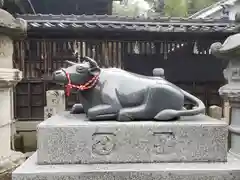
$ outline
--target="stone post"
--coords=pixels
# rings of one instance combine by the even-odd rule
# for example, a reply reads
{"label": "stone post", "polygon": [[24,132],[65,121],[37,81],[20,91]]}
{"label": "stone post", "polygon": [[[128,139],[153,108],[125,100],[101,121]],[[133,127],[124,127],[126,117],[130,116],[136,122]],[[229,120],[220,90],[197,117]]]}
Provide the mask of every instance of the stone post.
{"label": "stone post", "polygon": [[44,119],[47,119],[56,114],[65,110],[66,105],[65,100],[65,94],[63,90],[50,90],[46,92],[46,96],[47,104],[44,108]]}
{"label": "stone post", "polygon": [[24,158],[22,153],[11,150],[11,127],[14,122],[13,117],[13,107],[12,90],[15,85],[22,79],[22,73],[17,69],[13,69],[13,61],[12,57],[13,53],[13,40],[20,37],[24,36],[26,31],[26,22],[21,19],[16,19],[10,14],[4,10],[0,9],[0,138],[1,142],[0,153],[0,179],[3,178],[9,177],[9,172],[21,163]]}
{"label": "stone post", "polygon": [[164,71],[164,69],[162,68],[157,68],[153,69],[153,70],[152,74],[153,72],[153,76],[158,77],[165,78]]}
{"label": "stone post", "polygon": [[222,108],[218,106],[214,105],[209,107],[208,115],[213,118],[218,119],[220,119],[218,120],[222,119]]}
{"label": "stone post", "polygon": [[223,44],[222,44],[218,42],[211,45],[211,51],[213,55],[227,61],[228,62],[228,66],[224,69],[223,73],[226,80],[227,80],[227,84],[223,86],[219,89],[219,94],[223,97],[225,101],[229,102],[230,107],[229,133],[230,141],[229,146],[230,144],[230,152],[235,155],[240,156],[240,34],[234,34],[236,35],[229,36]]}
{"label": "stone post", "polygon": [[225,101],[227,102],[224,102],[224,103],[223,107],[224,105],[223,110],[223,115],[224,119],[227,123],[228,125],[230,121],[229,122],[230,116],[230,107],[229,102]]}

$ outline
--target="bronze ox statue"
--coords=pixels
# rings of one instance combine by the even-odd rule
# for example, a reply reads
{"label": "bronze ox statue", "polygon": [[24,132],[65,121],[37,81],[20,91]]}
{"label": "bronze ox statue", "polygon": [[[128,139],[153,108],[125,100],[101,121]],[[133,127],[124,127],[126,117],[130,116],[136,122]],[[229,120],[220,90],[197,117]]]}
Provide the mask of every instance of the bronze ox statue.
{"label": "bronze ox statue", "polygon": [[[72,88],[78,89],[80,97],[81,104],[75,104],[72,108],[71,113],[76,114],[85,112],[89,120],[111,120],[115,119],[119,121],[144,120],[157,120],[162,121],[175,119],[181,116],[190,116],[199,114],[205,112],[205,107],[202,101],[171,83],[160,77],[145,76],[128,72],[124,70],[116,68],[100,68],[95,60],[88,57],[84,57],[81,63],[76,63],[68,61],[69,67],[58,70],[53,73],[53,80],[58,83],[66,85],[66,92],[68,96]],[[185,98],[186,98],[195,104],[197,108],[190,109],[188,110],[184,108],[184,104]]]}

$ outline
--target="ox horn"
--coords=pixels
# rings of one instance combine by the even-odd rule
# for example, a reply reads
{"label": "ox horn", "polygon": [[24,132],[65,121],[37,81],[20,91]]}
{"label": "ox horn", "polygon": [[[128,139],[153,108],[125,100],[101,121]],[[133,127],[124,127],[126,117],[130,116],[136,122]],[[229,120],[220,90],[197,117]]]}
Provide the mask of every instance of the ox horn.
{"label": "ox horn", "polygon": [[89,62],[92,67],[98,67],[98,65],[96,61],[89,57],[85,56],[84,59],[85,61]]}
{"label": "ox horn", "polygon": [[65,62],[71,65],[76,65],[77,63],[67,60]]}

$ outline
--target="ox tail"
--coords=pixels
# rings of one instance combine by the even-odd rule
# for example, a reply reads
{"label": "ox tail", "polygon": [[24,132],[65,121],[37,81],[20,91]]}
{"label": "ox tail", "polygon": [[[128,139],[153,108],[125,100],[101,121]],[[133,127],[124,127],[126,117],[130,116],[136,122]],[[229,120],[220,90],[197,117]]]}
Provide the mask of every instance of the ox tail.
{"label": "ox tail", "polygon": [[169,120],[183,116],[191,116],[200,114],[204,114],[205,112],[205,106],[203,102],[201,100],[187,92],[181,89],[181,90],[185,97],[196,104],[196,107],[190,110],[185,109],[181,110],[177,110],[167,109],[163,110],[156,115],[154,119],[159,120]]}

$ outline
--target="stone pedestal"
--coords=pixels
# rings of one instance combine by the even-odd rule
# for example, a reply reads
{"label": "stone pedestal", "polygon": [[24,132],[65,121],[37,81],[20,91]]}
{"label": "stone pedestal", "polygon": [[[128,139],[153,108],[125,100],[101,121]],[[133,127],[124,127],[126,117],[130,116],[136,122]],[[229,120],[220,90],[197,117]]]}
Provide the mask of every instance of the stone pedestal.
{"label": "stone pedestal", "polygon": [[0,137],[1,141],[0,156],[0,179],[3,178],[2,175],[5,175],[6,172],[11,172],[11,170],[17,167],[21,163],[24,158],[23,154],[18,152],[14,152],[11,148],[11,128],[14,122],[13,117],[13,88],[22,78],[22,73],[17,69],[13,69],[13,58],[12,60],[13,52],[13,39],[16,38],[21,37],[24,33],[26,29],[26,24],[24,20],[20,19],[16,19],[10,14],[4,10],[0,9]]}
{"label": "stone pedestal", "polygon": [[83,115],[72,115],[67,112],[52,117],[39,124],[37,133],[38,139],[38,151],[13,173],[13,180],[34,180],[38,179],[53,180],[66,180],[73,179],[88,180],[97,179],[120,180],[124,179],[145,180],[160,180],[164,179],[169,180],[210,180],[214,179],[223,180],[232,180],[239,179],[240,175],[240,160],[231,155],[227,156],[227,136],[228,132],[226,122],[214,119],[204,115],[183,118],[179,121],[171,122],[141,121],[130,122],[102,121],[94,122],[90,121]]}
{"label": "stone pedestal", "polygon": [[184,117],[180,120],[175,122],[162,122],[148,121],[140,122],[136,121],[132,122],[103,121],[99,122],[89,121],[84,114],[78,115],[73,115],[67,112],[56,115],[39,124],[37,131],[38,151],[38,164],[74,164],[123,163],[135,163],[139,162],[143,163],[164,162],[225,162],[227,159],[227,138],[228,132],[226,123],[222,121],[213,119],[204,115],[189,117]]}
{"label": "stone pedestal", "polygon": [[1,98],[0,105],[0,137],[2,145],[0,149],[0,157],[5,157],[6,155],[7,157],[10,152],[10,145],[11,129],[13,118],[13,113],[12,90],[13,86],[20,80],[22,76],[20,71],[16,69],[10,69],[0,68],[0,100]]}
{"label": "stone pedestal", "polygon": [[13,173],[13,180],[70,180],[116,180],[238,180],[240,176],[240,160],[231,156],[228,157],[228,163],[223,163],[220,162],[216,163],[193,163],[195,162],[189,163],[138,163],[116,164],[90,164],[84,165],[80,164],[48,165],[37,165],[37,155],[35,154],[26,161],[26,162]]}

